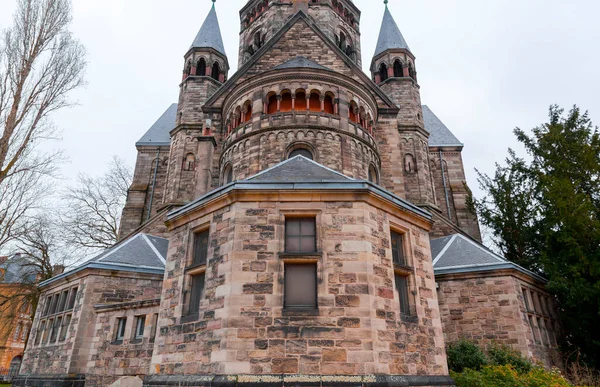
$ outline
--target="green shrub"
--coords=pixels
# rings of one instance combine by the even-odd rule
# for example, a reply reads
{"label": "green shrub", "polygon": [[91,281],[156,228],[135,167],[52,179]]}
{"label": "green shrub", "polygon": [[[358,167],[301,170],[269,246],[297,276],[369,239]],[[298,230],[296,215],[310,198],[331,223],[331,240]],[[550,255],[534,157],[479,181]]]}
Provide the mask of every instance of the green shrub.
{"label": "green shrub", "polygon": [[454,378],[457,387],[572,387],[570,383],[562,377],[560,373],[555,371],[548,371],[541,367],[534,366],[527,373],[521,373],[511,365],[495,365],[483,367],[479,372],[471,369],[466,369],[461,373],[451,372],[451,376]]}
{"label": "green shrub", "polygon": [[521,353],[505,345],[492,344],[488,347],[487,354],[491,364],[501,366],[510,365],[520,373],[527,373],[532,370],[533,364],[530,360],[523,357]]}
{"label": "green shrub", "polygon": [[471,369],[477,371],[489,363],[488,359],[481,349],[475,344],[466,340],[462,340],[449,345],[447,351],[448,363],[450,370],[454,371],[459,373],[466,369]]}

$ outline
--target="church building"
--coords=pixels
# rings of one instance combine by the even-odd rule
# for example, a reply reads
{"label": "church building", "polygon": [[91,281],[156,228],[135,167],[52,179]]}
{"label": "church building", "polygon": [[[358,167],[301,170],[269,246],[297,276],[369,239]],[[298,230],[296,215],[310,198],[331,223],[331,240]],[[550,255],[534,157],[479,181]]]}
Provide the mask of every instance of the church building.
{"label": "church building", "polygon": [[324,386],[455,386],[448,373],[445,345],[464,337],[484,344],[500,342],[549,365],[557,364],[555,307],[541,277],[505,260],[482,245],[479,224],[469,207],[461,143],[428,106],[421,103],[417,60],[386,5],[369,75],[362,71],[360,11],[351,0],[249,0],[240,11],[239,69],[231,76],[214,4],[183,60],[179,102],[168,107],[136,144],[138,161],[121,222],[121,240],[113,247],[79,267],[41,283],[43,293],[15,386]]}

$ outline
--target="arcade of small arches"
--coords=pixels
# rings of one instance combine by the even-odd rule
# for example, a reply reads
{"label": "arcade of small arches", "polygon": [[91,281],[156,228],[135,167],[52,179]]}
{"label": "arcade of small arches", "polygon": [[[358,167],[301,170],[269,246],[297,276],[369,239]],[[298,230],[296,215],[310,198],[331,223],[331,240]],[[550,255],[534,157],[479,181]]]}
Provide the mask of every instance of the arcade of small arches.
{"label": "arcade of small arches", "polygon": [[[339,106],[340,102],[331,91],[323,93],[317,90],[313,90],[308,93],[303,89],[299,89],[294,92],[290,90],[284,90],[280,93],[272,92],[268,93],[264,101],[262,114],[273,114],[289,112],[306,112],[323,113],[338,116],[340,111]],[[246,123],[252,121],[252,102],[248,100],[234,108],[227,116],[227,134],[230,134],[233,130]],[[348,111],[348,117],[349,121],[358,125],[365,129],[372,135],[375,123],[372,114],[365,109],[364,106],[359,106],[357,102],[353,100],[349,102]]]}
{"label": "arcade of small arches", "polygon": [[214,61],[211,67],[203,56],[201,57],[195,62],[188,60],[184,72],[184,81],[187,77],[194,76],[204,76],[209,77],[213,79],[222,83],[226,81],[225,77],[224,66],[219,63],[219,61]]}
{"label": "arcade of small arches", "polygon": [[[356,16],[351,12],[346,9],[341,2],[337,0],[333,0],[332,3],[333,8],[344,21],[354,28],[358,30],[358,24]],[[313,0],[312,3],[318,3],[320,0]]]}
{"label": "arcade of small arches", "polygon": [[248,26],[261,16],[268,8],[269,4],[269,0],[263,0],[258,3],[255,7],[250,9],[243,18],[242,25],[244,29],[250,27]]}
{"label": "arcade of small arches", "polygon": [[416,71],[412,62],[408,61],[408,65],[404,64],[401,60],[396,58],[391,65],[384,62],[379,64],[374,75],[374,81],[378,84],[383,82],[390,78],[400,78],[407,77],[411,78],[416,81],[417,79],[417,75]]}

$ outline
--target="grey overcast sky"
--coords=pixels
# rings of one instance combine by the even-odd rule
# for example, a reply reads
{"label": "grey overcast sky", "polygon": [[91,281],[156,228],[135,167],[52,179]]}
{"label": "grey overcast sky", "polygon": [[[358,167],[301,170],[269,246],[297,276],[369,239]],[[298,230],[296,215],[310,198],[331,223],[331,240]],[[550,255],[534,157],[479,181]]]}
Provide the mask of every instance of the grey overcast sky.
{"label": "grey overcast sky", "polygon": [[[416,57],[423,103],[428,104],[465,145],[463,156],[469,184],[479,194],[473,168],[491,173],[495,162],[505,159],[509,145],[519,149],[512,134],[513,127],[528,129],[546,121],[548,105],[555,103],[567,108],[574,104],[589,111],[592,119],[600,125],[600,104],[597,99],[600,88],[600,23],[600,0],[412,0],[390,0],[389,7],[404,36]],[[87,48],[89,65],[87,76],[88,86],[73,95],[80,106],[60,112],[54,121],[63,131],[63,140],[55,145],[63,149],[71,161],[62,168],[66,184],[81,171],[93,174],[103,173],[112,155],[119,155],[133,165],[136,157],[135,143],[170,104],[177,101],[184,55],[211,7],[210,0],[74,0],[73,32]],[[375,46],[384,9],[383,0],[354,0],[361,11],[362,50],[364,69],[368,70]],[[240,10],[246,0],[218,0],[216,5],[226,49],[232,69],[230,75],[236,70]],[[0,0],[0,29],[9,25],[16,0]]]}

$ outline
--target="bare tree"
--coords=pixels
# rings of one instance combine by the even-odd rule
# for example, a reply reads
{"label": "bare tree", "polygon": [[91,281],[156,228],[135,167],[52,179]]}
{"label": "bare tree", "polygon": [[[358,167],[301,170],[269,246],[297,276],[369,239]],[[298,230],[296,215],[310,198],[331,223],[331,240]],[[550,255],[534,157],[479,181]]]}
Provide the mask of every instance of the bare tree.
{"label": "bare tree", "polygon": [[119,157],[114,157],[106,174],[96,178],[81,174],[75,187],[69,189],[65,197],[66,208],[61,217],[63,230],[68,243],[75,246],[91,249],[101,249],[110,247],[117,242],[122,209],[127,198],[127,192],[133,177],[130,169]]}
{"label": "bare tree", "polygon": [[49,279],[62,271],[69,256],[62,242],[61,229],[46,215],[41,215],[23,224],[24,231],[19,235],[12,257],[4,263],[5,280],[0,282],[0,287],[4,287],[0,293],[0,341],[4,340],[15,331],[17,324],[23,329],[28,326],[28,320],[22,317],[28,314],[32,320],[38,304],[40,295],[38,284],[42,281]]}
{"label": "bare tree", "polygon": [[22,222],[36,207],[37,200],[42,192],[39,185],[43,177],[52,173],[56,165],[57,153],[42,153],[38,147],[43,141],[56,137],[56,130],[49,119],[56,110],[72,105],[68,98],[69,92],[83,84],[83,73],[86,66],[84,48],[70,33],[67,28],[71,20],[71,0],[18,0],[13,26],[3,32],[0,38],[0,248],[17,237],[24,230]]}

